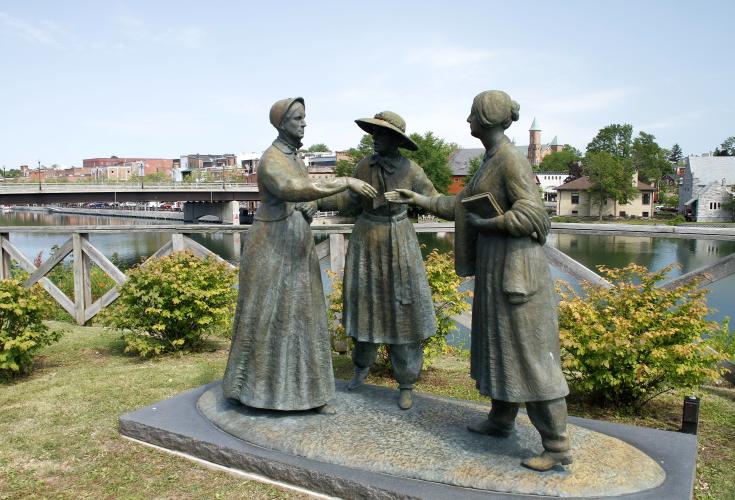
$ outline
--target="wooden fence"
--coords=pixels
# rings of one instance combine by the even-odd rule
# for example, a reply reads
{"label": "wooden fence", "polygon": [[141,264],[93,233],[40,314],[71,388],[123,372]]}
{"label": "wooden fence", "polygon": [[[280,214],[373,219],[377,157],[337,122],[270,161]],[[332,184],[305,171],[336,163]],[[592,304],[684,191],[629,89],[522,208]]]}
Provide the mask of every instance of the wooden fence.
{"label": "wooden fence", "polygon": [[[179,251],[189,251],[201,257],[209,256],[224,262],[221,258],[187,236],[191,234],[224,233],[245,233],[249,226],[197,225],[171,225],[79,226],[64,226],[0,227],[0,279],[10,278],[11,260],[15,262],[30,275],[23,286],[30,287],[38,282],[80,325],[88,322],[118,297],[118,290],[115,286],[93,302],[90,275],[92,262],[98,266],[118,284],[126,282],[126,275],[89,242],[89,234],[122,233],[168,233],[172,238],[153,254],[149,259],[160,257]],[[552,232],[571,234],[622,235],[703,239],[735,240],[735,229],[667,226],[574,224],[553,224]],[[329,236],[315,247],[320,261],[328,260],[331,269],[339,273],[343,270],[346,250],[345,234],[351,233],[352,224],[314,225],[312,230]],[[47,259],[38,266],[11,243],[12,233],[25,233],[66,234],[71,236]],[[706,266],[665,282],[660,286],[674,286],[696,278],[703,278],[700,287],[735,273],[735,253]],[[557,249],[546,244],[545,249],[550,263],[580,281],[587,281],[610,287],[602,277]],[[46,276],[71,253],[73,262],[74,286],[73,298],[68,297]],[[441,233],[454,233],[454,226],[450,223],[415,224],[416,232]],[[469,327],[470,315],[466,314],[456,318],[459,323]]]}

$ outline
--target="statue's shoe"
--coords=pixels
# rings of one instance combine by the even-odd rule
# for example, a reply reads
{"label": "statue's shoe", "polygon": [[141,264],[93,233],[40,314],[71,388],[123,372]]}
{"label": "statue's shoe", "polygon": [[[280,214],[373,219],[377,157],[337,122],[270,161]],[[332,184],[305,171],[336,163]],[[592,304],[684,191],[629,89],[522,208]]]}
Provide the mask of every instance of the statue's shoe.
{"label": "statue's shoe", "polygon": [[507,438],[512,434],[512,430],[506,430],[497,427],[489,418],[485,417],[485,418],[470,423],[467,427],[469,431],[494,437]]}
{"label": "statue's shoe", "polygon": [[355,368],[354,374],[352,378],[348,384],[347,389],[351,391],[363,385],[363,384],[369,373],[369,367],[367,368]]}
{"label": "statue's shoe", "polygon": [[315,412],[322,415],[335,415],[337,412],[334,406],[334,405],[328,403],[326,404],[321,406],[314,409]]}
{"label": "statue's shoe", "polygon": [[568,465],[573,462],[571,452],[556,452],[544,451],[539,455],[522,460],[521,464],[525,467],[540,472],[547,471],[558,465]]}
{"label": "statue's shoe", "polygon": [[399,408],[403,410],[407,410],[411,408],[413,404],[412,393],[412,389],[400,389],[400,393],[398,403]]}

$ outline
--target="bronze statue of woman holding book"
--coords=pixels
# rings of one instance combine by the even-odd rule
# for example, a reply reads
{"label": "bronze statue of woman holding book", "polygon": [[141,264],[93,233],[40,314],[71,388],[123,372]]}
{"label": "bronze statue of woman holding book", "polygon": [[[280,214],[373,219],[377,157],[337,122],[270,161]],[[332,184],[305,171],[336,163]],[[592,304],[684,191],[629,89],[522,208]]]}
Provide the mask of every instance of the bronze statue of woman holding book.
{"label": "bronze statue of woman holding book", "polygon": [[497,437],[511,436],[520,404],[525,402],[529,419],[540,433],[544,450],[542,454],[522,460],[524,466],[541,471],[572,461],[566,426],[567,411],[565,398],[569,391],[561,370],[557,314],[548,262],[542,248],[550,227],[550,222],[537,190],[530,165],[503,132],[519,117],[519,105],[504,92],[495,90],[480,93],[474,99],[468,120],[472,135],[481,140],[486,149],[482,165],[465,189],[456,196],[426,196],[401,188],[384,195],[389,201],[415,204],[444,218],[455,220],[455,252],[457,273],[462,276],[476,276],[471,335],[471,374],[480,393],[493,398],[489,417],[468,425],[471,431]]}

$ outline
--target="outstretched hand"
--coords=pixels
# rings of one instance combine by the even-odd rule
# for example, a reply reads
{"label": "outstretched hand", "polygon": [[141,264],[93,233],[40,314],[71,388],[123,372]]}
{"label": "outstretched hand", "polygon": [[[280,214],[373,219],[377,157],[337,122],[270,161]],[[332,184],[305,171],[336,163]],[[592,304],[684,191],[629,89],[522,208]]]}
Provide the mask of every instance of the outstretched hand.
{"label": "outstretched hand", "polygon": [[349,189],[356,193],[369,198],[374,198],[377,194],[377,190],[373,186],[366,182],[359,179],[353,178],[348,178],[347,183]]}
{"label": "outstretched hand", "polygon": [[406,189],[397,189],[393,191],[388,191],[384,194],[387,201],[394,203],[405,203],[416,204],[416,193],[410,190]]}

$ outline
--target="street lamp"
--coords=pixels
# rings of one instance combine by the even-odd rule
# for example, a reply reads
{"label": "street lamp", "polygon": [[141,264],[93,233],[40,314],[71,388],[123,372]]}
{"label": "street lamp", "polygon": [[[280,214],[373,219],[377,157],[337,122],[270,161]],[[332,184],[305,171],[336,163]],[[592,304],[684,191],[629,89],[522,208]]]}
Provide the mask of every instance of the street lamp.
{"label": "street lamp", "polygon": [[41,169],[40,158],[38,161],[38,169],[39,187],[39,191],[42,191],[41,171]]}

